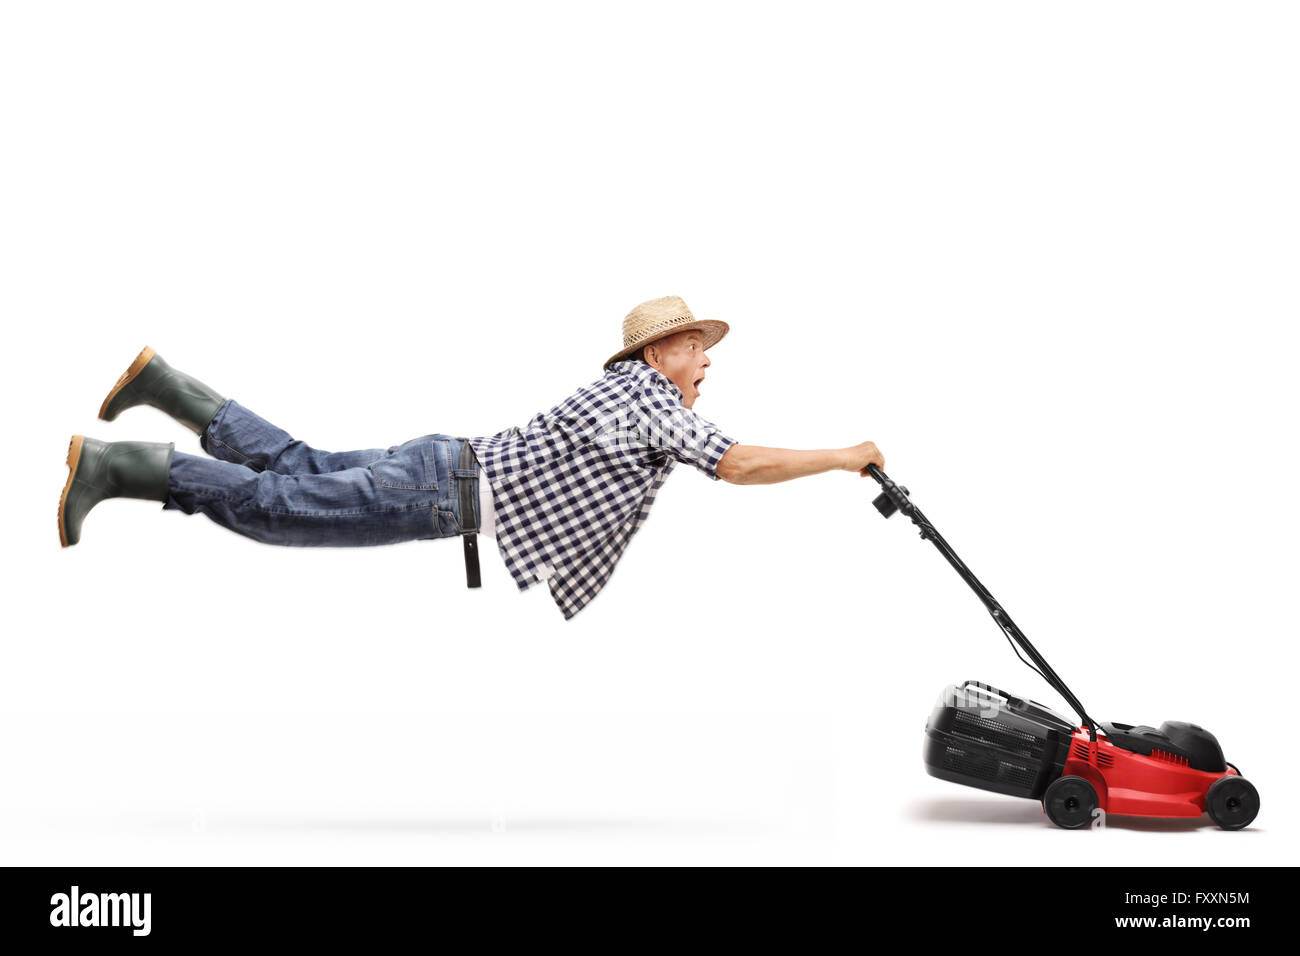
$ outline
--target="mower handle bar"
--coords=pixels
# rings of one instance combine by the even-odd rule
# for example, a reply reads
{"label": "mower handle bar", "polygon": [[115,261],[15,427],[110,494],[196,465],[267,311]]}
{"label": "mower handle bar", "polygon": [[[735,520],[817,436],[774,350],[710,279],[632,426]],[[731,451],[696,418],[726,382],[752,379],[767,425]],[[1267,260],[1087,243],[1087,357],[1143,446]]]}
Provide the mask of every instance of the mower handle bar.
{"label": "mower handle bar", "polygon": [[1064,698],[1080,717],[1092,740],[1096,739],[1096,725],[1087,714],[1081,703],[1060,678],[987,589],[975,576],[919,509],[911,501],[907,489],[891,480],[883,470],[874,464],[869,464],[865,470],[881,485],[882,493],[874,502],[875,506],[886,519],[896,511],[901,511],[919,528],[922,539],[929,539],[976,594],[1007,637],[1026,652],[1046,681]]}

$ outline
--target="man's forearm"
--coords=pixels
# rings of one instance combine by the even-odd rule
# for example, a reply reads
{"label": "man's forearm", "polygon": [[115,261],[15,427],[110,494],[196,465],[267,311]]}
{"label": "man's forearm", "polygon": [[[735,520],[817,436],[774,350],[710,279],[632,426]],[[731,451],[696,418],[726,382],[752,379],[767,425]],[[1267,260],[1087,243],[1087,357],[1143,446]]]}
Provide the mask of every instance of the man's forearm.
{"label": "man's forearm", "polygon": [[845,469],[845,449],[815,450],[801,450],[734,444],[724,454],[717,467],[718,477],[735,484],[761,484],[776,483],[833,470]]}

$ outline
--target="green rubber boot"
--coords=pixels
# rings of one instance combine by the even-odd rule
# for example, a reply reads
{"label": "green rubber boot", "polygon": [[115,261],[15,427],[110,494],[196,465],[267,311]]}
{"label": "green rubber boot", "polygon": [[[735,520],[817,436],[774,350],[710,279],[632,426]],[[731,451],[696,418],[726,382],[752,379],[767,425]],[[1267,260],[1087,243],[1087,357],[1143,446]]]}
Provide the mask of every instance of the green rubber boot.
{"label": "green rubber boot", "polygon": [[120,497],[166,501],[168,496],[168,477],[175,443],[124,442],[108,443],[76,434],[71,440],[67,458],[69,473],[60,501],[58,517],[60,540],[63,547],[77,544],[80,538],[82,522],[91,509],[102,500]]}
{"label": "green rubber boot", "polygon": [[205,384],[172,368],[151,347],[145,347],[105,398],[98,415],[104,421],[113,421],[123,410],[142,404],[157,408],[201,435],[225,399]]}

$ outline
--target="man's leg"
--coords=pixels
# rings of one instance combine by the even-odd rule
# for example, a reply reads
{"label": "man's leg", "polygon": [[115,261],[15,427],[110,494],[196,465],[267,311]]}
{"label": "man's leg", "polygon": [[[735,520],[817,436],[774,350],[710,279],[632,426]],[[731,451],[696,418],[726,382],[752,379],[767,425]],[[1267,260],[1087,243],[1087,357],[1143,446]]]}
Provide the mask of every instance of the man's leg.
{"label": "man's leg", "polygon": [[292,437],[289,433],[267,421],[233,400],[226,400],[200,435],[200,445],[213,457],[245,466],[259,472],[268,471],[284,474],[322,474],[366,466],[394,452],[402,446],[339,452],[322,451]]}
{"label": "man's leg", "polygon": [[448,509],[441,514],[438,507],[437,443],[430,436],[398,446],[395,452],[366,467],[353,467],[325,473],[281,474],[269,470],[257,472],[242,464],[174,453],[169,471],[166,507],[190,514],[201,513],[230,530],[265,543],[299,546],[366,546],[437,537],[453,533],[454,516]]}
{"label": "man's leg", "polygon": [[169,365],[151,348],[145,347],[122,375],[102,403],[99,417],[112,422],[123,411],[143,404],[159,409],[198,433],[202,447],[215,457],[247,466],[256,471],[270,470],[288,474],[318,474],[367,465],[397,448],[328,453],[314,449],[232,401],[197,379]]}

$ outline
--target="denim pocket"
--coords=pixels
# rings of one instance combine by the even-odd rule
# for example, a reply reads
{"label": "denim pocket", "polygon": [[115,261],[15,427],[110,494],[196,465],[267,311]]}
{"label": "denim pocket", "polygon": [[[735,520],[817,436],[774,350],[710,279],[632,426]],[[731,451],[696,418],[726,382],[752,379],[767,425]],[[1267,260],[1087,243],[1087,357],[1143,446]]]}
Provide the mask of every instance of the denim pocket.
{"label": "denim pocket", "polygon": [[436,445],[431,438],[421,438],[394,447],[387,456],[370,464],[368,468],[382,486],[392,489],[420,491],[435,491],[439,488],[437,464]]}

